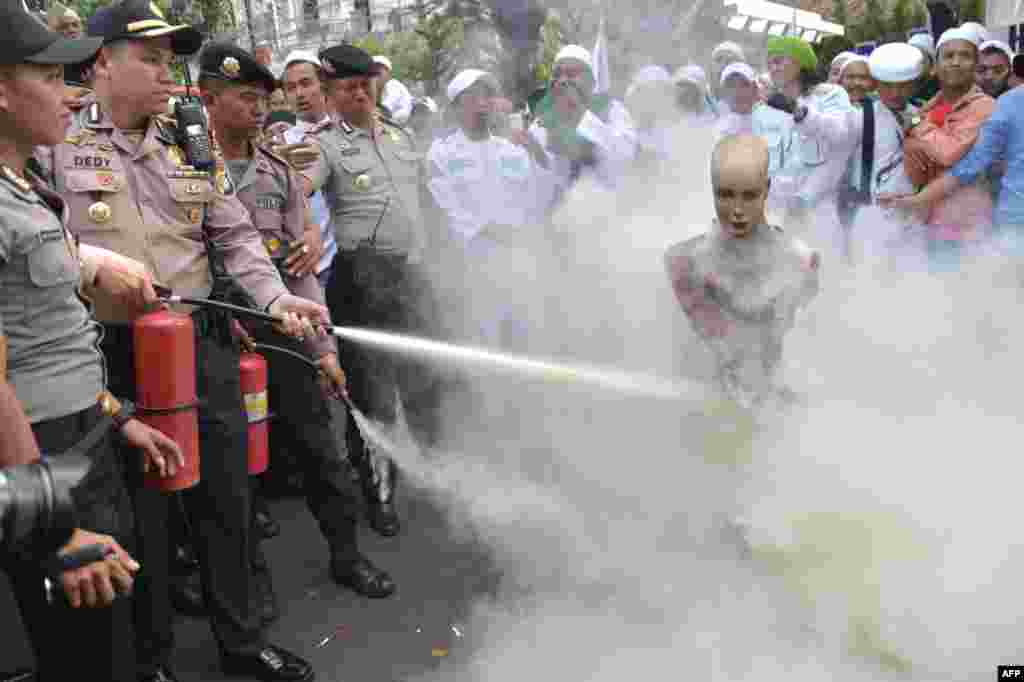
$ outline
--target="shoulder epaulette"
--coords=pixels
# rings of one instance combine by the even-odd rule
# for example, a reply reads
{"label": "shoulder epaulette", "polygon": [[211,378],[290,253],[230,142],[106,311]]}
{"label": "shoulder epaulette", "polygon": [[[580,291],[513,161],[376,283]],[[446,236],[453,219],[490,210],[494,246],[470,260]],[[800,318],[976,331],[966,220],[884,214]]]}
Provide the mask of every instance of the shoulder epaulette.
{"label": "shoulder epaulette", "polygon": [[18,190],[18,193],[23,196],[32,192],[32,186],[30,182],[16,173],[5,164],[0,167],[0,177],[11,186]]}
{"label": "shoulder epaulette", "polygon": [[276,152],[274,150],[269,140],[265,140],[256,145],[262,153],[274,161],[288,168],[292,168],[287,160]]}

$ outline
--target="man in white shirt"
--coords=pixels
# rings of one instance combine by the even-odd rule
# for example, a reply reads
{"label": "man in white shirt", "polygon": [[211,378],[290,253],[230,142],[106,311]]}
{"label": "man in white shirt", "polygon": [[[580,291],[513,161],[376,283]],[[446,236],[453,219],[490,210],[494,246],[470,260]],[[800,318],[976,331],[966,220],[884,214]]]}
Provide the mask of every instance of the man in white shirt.
{"label": "man in white shirt", "polygon": [[537,117],[528,134],[543,147],[550,161],[555,196],[559,197],[583,175],[592,175],[606,188],[614,188],[631,166],[637,151],[637,137],[634,122],[623,104],[603,94],[596,94],[592,55],[588,50],[577,45],[569,45],[556,54],[549,91],[537,106]]}
{"label": "man in white shirt", "polygon": [[404,84],[392,77],[393,68],[390,59],[384,56],[375,56],[373,60],[378,66],[379,80],[380,102],[387,110],[392,121],[403,126],[408,122],[413,109],[414,99]]}
{"label": "man in white shirt", "polygon": [[[319,59],[311,52],[298,50],[288,54],[282,76],[284,91],[298,118],[297,125],[284,133],[284,142],[288,144],[299,144],[311,128],[330,118],[320,76]],[[322,253],[316,268],[316,274],[321,286],[325,288],[331,273],[331,268],[337,249],[334,232],[329,223],[330,215],[323,194],[318,190],[310,198],[310,208],[314,219],[320,227],[323,247]]]}
{"label": "man in white shirt", "polygon": [[536,280],[534,248],[543,214],[541,184],[546,182],[538,160],[545,158],[541,147],[525,135],[519,137],[527,148],[491,134],[492,116],[500,87],[494,76],[481,70],[469,69],[461,72],[448,85],[447,94],[460,126],[454,133],[433,143],[427,155],[431,177],[429,188],[448,221],[451,239],[463,256],[467,276],[460,284],[472,294],[457,297],[468,302],[471,334],[475,341],[496,347],[523,344],[528,333],[530,309],[528,298],[522,295],[523,287]]}
{"label": "man in white shirt", "polygon": [[728,112],[721,115],[715,125],[715,137],[716,141],[728,135],[753,133],[753,110],[758,104],[759,96],[756,73],[750,65],[742,62],[735,62],[726,67],[721,73],[720,86],[722,101],[728,104]]}
{"label": "man in white shirt", "polygon": [[[881,209],[874,205],[879,195],[912,193],[915,188],[904,167],[904,142],[906,130],[913,125],[916,109],[908,102],[924,67],[924,58],[918,49],[906,43],[890,43],[877,48],[867,61],[870,73],[877,86],[878,98],[865,98],[862,108],[828,113],[810,107],[797,127],[802,133],[826,141],[832,158],[849,159],[848,172],[839,191],[840,217],[847,229],[852,228],[858,251],[869,259],[892,256],[901,248],[908,228],[914,221],[914,215],[895,209]],[[871,144],[868,155],[864,153],[864,144]],[[855,221],[858,212],[863,214]]]}

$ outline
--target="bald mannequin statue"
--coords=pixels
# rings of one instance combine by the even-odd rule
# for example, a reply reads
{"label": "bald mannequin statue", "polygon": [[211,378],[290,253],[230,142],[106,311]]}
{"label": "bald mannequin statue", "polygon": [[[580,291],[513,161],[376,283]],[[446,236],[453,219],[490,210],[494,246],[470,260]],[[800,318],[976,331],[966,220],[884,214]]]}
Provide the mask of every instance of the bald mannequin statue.
{"label": "bald mannequin statue", "polygon": [[780,393],[774,378],[781,360],[784,335],[794,326],[797,312],[808,304],[818,292],[819,255],[797,239],[786,236],[781,228],[766,224],[765,209],[770,184],[768,147],[762,138],[748,134],[724,137],[715,147],[711,162],[711,175],[717,219],[708,232],[670,247],[664,258],[674,292],[698,336],[714,352],[717,382],[726,395],[751,406]]}

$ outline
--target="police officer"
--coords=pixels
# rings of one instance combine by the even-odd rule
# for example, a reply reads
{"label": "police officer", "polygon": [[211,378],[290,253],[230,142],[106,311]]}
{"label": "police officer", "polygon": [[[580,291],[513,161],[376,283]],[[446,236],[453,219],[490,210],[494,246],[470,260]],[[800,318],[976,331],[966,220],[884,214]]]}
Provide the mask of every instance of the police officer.
{"label": "police officer", "polygon": [[[248,209],[272,260],[277,264],[283,279],[293,293],[318,302],[324,298],[312,269],[299,276],[293,256],[309,252],[306,234],[319,241],[319,226],[312,220],[300,178],[287,162],[253,139],[261,132],[268,97],[275,87],[275,79],[269,70],[243,49],[230,44],[208,44],[200,59],[200,84],[220,153],[232,178],[238,198]],[[365,596],[384,597],[392,593],[395,587],[389,576],[360,555],[357,545],[358,498],[352,489],[347,464],[333,436],[330,408],[317,391],[316,374],[289,355],[268,351],[271,410],[276,415],[275,428],[288,430],[297,449],[307,503],[330,547],[332,578]],[[252,331],[256,341],[316,357],[328,397],[339,397],[345,390],[345,376],[339,364],[333,337],[318,338],[306,347],[266,328]],[[269,570],[264,582],[269,592]]]}
{"label": "police officer", "polygon": [[[154,2],[126,0],[99,10],[89,21],[88,32],[104,39],[96,64],[95,97],[80,113],[63,141],[41,157],[53,184],[69,205],[74,231],[84,243],[101,246],[143,263],[152,275],[179,295],[201,297],[225,294],[219,286],[228,280],[213,277],[210,266],[220,261],[257,306],[281,317],[290,333],[313,336],[313,328],[296,315],[328,321],[324,307],[290,294],[270,261],[244,207],[233,194],[232,183],[222,167],[211,175],[192,168],[175,134],[175,121],[161,117],[174,84],[170,67],[176,55],[195,53],[203,37],[193,27],[169,25]],[[250,499],[246,458],[246,425],[238,373],[239,351],[229,319],[205,309],[191,312],[196,323],[197,386],[200,402],[201,484],[183,494],[202,571],[204,590],[224,672],[270,680],[308,680],[314,675],[308,662],[266,641],[253,605],[253,584],[249,561]],[[172,618],[167,597],[166,499],[152,499],[150,491],[139,490],[135,499],[149,582],[145,607],[136,611],[141,675],[157,680],[173,676],[166,664],[173,643]],[[127,392],[134,391],[133,337],[124,317],[98,304],[97,317],[109,323],[104,343],[111,378]]]}
{"label": "police officer", "polygon": [[[67,207],[30,168],[30,151],[37,145],[59,144],[71,117],[64,101],[63,65],[83,60],[97,51],[99,40],[66,40],[48,30],[15,2],[0,4],[0,31],[6,37],[0,49],[0,376],[5,376],[20,401],[41,450],[55,457],[76,448],[92,460],[91,472],[73,492],[80,525],[66,550],[99,543],[115,550],[110,558],[62,576],[67,601],[48,605],[40,566],[26,561],[12,568],[11,576],[24,621],[35,650],[39,680],[93,679],[135,681],[130,600],[114,598],[128,593],[139,566],[114,538],[129,544],[132,527],[131,508],[121,475],[122,461],[114,447],[114,431],[144,453],[146,463],[167,474],[181,464],[181,452],[170,439],[131,418],[131,407],[118,402],[105,388],[103,357],[98,348],[101,332],[80,293],[100,294],[104,279],[95,282],[96,266],[82,267],[76,244],[62,222]],[[153,297],[151,284],[142,279],[135,284]]]}
{"label": "police officer", "polygon": [[[338,252],[327,289],[327,301],[336,323],[408,332],[421,332],[428,324],[427,291],[418,266],[427,242],[420,210],[420,191],[423,155],[416,150],[412,136],[376,112],[377,81],[371,56],[355,46],[339,45],[319,53],[328,97],[340,117],[314,128],[307,138],[317,144],[320,156],[302,173],[310,180],[309,193],[322,188],[331,211]],[[431,439],[434,425],[431,409],[435,387],[421,368],[352,344],[342,344],[343,364],[348,369],[350,397],[372,417],[387,422],[396,421],[396,387],[400,386],[409,424]],[[373,528],[386,537],[398,533],[400,522],[393,503],[395,464],[379,453],[369,451],[351,419],[347,432],[350,452],[363,478]]]}

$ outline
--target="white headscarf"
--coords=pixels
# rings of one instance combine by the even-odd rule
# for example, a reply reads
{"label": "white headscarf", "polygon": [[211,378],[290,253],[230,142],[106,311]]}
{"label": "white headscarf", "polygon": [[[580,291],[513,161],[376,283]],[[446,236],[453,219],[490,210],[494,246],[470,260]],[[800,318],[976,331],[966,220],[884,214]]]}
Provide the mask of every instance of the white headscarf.
{"label": "white headscarf", "polygon": [[862,63],[869,66],[869,59],[859,54],[852,54],[842,65],[839,72],[840,79],[842,79],[847,69],[853,64],[858,63]]}

